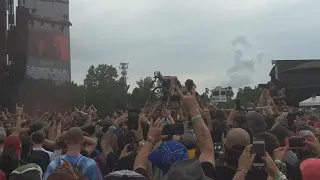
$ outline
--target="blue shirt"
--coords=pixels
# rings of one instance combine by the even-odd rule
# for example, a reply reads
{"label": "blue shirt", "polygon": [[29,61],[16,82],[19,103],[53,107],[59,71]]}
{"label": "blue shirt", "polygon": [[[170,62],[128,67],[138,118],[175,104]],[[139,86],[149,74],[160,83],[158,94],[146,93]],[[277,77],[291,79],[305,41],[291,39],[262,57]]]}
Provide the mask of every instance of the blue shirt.
{"label": "blue shirt", "polygon": [[63,162],[62,158],[67,161],[69,162],[82,173],[84,177],[86,177],[87,180],[103,180],[102,175],[100,171],[99,167],[97,164],[93,159],[85,157],[79,154],[77,155],[64,155],[50,162],[49,166],[48,166],[46,171],[44,175],[44,180],[48,180],[46,179],[57,170],[55,169],[60,166]]}

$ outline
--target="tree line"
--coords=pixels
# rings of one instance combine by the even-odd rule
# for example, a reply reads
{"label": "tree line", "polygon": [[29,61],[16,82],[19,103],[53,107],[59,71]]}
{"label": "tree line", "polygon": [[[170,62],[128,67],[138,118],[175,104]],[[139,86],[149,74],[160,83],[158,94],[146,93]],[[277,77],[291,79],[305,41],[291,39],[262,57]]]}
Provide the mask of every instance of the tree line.
{"label": "tree line", "polygon": [[[105,64],[100,64],[96,66],[90,66],[88,70],[83,84],[78,84],[74,82],[71,83],[72,104],[76,106],[82,106],[85,104],[89,105],[93,104],[99,111],[102,115],[106,115],[119,109],[125,109],[125,102],[133,107],[142,107],[152,99],[156,99],[156,94],[151,91],[158,85],[154,82],[154,78],[149,76],[144,78],[139,79],[136,83],[137,87],[134,88],[131,93],[127,92],[130,86],[126,84],[126,80],[122,77],[114,66]],[[237,94],[235,95],[232,87],[230,86],[226,88],[227,103],[219,105],[224,108],[233,108],[234,104],[234,99],[239,99],[241,103],[244,107],[248,107],[250,103],[257,104],[260,94],[260,90],[257,86],[253,88],[248,86],[238,89]],[[211,90],[206,87],[204,92],[198,92],[201,96],[202,101],[206,104],[210,102]]]}

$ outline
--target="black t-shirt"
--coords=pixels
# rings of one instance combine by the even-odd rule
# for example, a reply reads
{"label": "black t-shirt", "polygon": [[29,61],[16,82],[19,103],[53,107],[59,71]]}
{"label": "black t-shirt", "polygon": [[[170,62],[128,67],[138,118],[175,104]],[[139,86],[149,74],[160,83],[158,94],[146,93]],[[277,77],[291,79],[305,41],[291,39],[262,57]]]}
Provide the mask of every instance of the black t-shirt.
{"label": "black t-shirt", "polygon": [[43,172],[45,172],[47,168],[48,164],[45,164],[47,163],[43,161],[41,157],[31,156],[33,155],[30,155],[26,156],[23,160],[27,162],[28,163],[33,163],[38,164],[41,168]]}
{"label": "black t-shirt", "polygon": [[[215,169],[213,165],[214,164],[212,164],[209,162],[202,162],[201,165],[202,169],[204,172],[205,176],[206,176],[212,179],[215,179]],[[144,176],[148,179],[147,171],[146,170],[142,168],[139,168],[134,171]]]}
{"label": "black t-shirt", "polygon": [[[32,160],[40,166],[45,173],[46,169],[50,162],[50,157],[48,153],[41,150],[33,150],[31,154],[31,156],[32,158],[28,160],[32,161]],[[42,162],[39,162],[40,161]]]}
{"label": "black t-shirt", "polygon": [[[236,174],[236,170],[230,168],[226,166],[219,166],[221,167],[216,167],[216,171],[215,172],[216,176],[215,176],[217,180],[232,180],[235,174]],[[263,171],[259,172],[251,170],[247,173],[246,180],[266,180],[267,178],[267,174]]]}
{"label": "black t-shirt", "polygon": [[205,175],[210,178],[213,179],[215,179],[215,169],[212,163],[208,162],[202,162],[201,164],[202,170],[203,170]]}
{"label": "black t-shirt", "polygon": [[106,160],[106,164],[108,168],[110,171],[111,172],[113,171],[115,167],[119,157],[117,153],[113,152],[109,153],[108,154]]}
{"label": "black t-shirt", "polygon": [[132,170],[133,168],[134,163],[137,153],[133,152],[129,155],[120,159],[119,158],[119,154],[114,152],[110,152],[107,156],[106,160],[106,164],[110,171],[114,170],[115,171],[127,169],[128,170]]}

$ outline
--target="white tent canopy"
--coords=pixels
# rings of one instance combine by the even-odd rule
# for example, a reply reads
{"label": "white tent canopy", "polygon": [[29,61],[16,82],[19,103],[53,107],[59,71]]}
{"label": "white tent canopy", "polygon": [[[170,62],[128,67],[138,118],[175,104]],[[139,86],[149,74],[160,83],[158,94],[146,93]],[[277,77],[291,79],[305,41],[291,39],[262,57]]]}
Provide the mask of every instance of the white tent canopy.
{"label": "white tent canopy", "polygon": [[312,97],[305,100],[299,103],[299,106],[320,106],[320,96],[315,96],[317,97]]}

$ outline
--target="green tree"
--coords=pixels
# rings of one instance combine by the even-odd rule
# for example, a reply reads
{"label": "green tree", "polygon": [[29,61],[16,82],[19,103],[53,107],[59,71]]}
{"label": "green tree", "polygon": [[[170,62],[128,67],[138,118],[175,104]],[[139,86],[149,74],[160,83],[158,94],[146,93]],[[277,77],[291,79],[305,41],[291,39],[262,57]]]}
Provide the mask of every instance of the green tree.
{"label": "green tree", "polygon": [[210,99],[209,94],[210,96],[210,92],[209,88],[205,88],[205,93],[204,91],[201,95],[201,101],[203,102],[200,102],[204,105],[208,105],[206,104],[210,103]]}
{"label": "green tree", "polygon": [[233,100],[234,95],[233,88],[231,86],[227,86],[229,87],[226,87],[226,93],[227,99],[226,108],[234,108],[234,98]]}
{"label": "green tree", "polygon": [[229,87],[226,87],[226,95],[228,100],[233,98],[234,94],[233,89],[231,86],[227,86]]}
{"label": "green tree", "polygon": [[239,88],[237,93],[237,97],[240,101],[241,103],[244,107],[248,107],[248,104],[251,103],[257,104],[261,92],[260,88],[256,87],[252,88],[248,86],[246,86],[242,88]]}
{"label": "green tree", "polygon": [[155,96],[155,94],[152,94],[152,90],[154,87],[154,81],[152,77],[148,77],[144,78],[139,79],[141,80],[136,81],[136,83],[138,87],[134,88],[132,92],[129,96],[129,100],[130,104],[133,108],[139,108],[143,106],[144,104],[150,100],[151,96]]}
{"label": "green tree", "polygon": [[118,79],[118,73],[115,67],[104,64],[100,64],[97,66],[90,66],[87,73],[84,83],[86,96],[86,104],[94,104],[97,109],[104,115],[113,111],[119,108],[124,108],[124,95],[125,91],[124,90],[126,85],[122,78]]}
{"label": "green tree", "polygon": [[79,85],[76,83],[72,81],[69,85],[70,86],[71,96],[72,99],[71,100],[72,104],[78,106],[82,106],[84,102],[85,94],[84,95],[85,91],[84,85]]}

